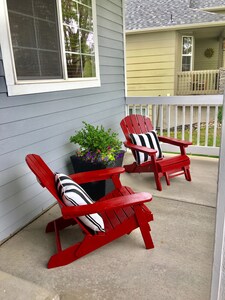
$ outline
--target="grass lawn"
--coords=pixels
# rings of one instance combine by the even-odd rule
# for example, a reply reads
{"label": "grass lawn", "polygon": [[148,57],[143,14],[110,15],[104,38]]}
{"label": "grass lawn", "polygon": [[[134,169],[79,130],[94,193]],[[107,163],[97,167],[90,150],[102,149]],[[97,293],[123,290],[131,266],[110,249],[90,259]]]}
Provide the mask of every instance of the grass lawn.
{"label": "grass lawn", "polygon": [[[214,128],[209,128],[208,133],[208,145],[206,146],[213,146],[213,140]],[[200,131],[200,146],[205,146],[205,137],[206,129],[204,126]],[[221,128],[217,128],[217,134],[216,143],[216,147],[218,147],[220,146],[221,136]],[[193,129],[192,136],[192,141],[193,145],[197,145],[197,130],[195,129]],[[185,140],[189,141],[190,131],[191,130],[187,129],[185,131]],[[183,131],[179,130],[177,132],[177,137],[178,139],[182,139],[182,132]],[[170,134],[171,137],[174,137],[174,131],[171,131]],[[166,132],[165,130],[164,135],[167,135],[167,131]]]}

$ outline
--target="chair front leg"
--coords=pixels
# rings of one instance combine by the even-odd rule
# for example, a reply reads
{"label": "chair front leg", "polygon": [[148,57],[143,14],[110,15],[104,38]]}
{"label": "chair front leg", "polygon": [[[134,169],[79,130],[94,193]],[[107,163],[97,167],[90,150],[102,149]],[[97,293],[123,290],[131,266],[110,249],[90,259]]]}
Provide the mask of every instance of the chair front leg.
{"label": "chair front leg", "polygon": [[155,181],[157,189],[157,190],[162,191],[162,186],[160,180],[159,174],[156,172],[154,172]]}
{"label": "chair front leg", "polygon": [[169,186],[170,185],[170,181],[169,176],[167,172],[164,173],[164,174],[166,181],[167,185]]}
{"label": "chair front leg", "polygon": [[191,176],[189,167],[184,167],[184,170],[185,178],[187,181],[191,181]]}
{"label": "chair front leg", "polygon": [[157,188],[157,190],[162,191],[162,187],[159,174],[156,161],[156,157],[155,156],[151,156],[152,164],[152,169],[154,174],[156,186]]}
{"label": "chair front leg", "polygon": [[142,209],[140,205],[136,206],[134,207],[136,208],[134,208],[138,224],[144,241],[146,249],[150,249],[154,248],[154,244],[150,233],[151,229],[149,224],[146,219],[145,214],[144,214]]}

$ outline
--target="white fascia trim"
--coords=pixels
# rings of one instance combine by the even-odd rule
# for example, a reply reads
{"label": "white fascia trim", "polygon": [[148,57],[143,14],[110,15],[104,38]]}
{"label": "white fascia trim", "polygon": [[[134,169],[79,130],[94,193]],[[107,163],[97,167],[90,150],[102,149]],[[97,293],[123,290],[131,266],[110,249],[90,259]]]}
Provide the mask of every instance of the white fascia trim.
{"label": "white fascia trim", "polygon": [[142,29],[128,30],[126,30],[126,34],[128,35],[142,33],[156,32],[165,31],[172,31],[185,29],[198,28],[217,27],[221,26],[225,26],[225,21],[218,21],[220,22],[215,22],[199,23],[191,24],[177,25],[161,27],[154,27]]}

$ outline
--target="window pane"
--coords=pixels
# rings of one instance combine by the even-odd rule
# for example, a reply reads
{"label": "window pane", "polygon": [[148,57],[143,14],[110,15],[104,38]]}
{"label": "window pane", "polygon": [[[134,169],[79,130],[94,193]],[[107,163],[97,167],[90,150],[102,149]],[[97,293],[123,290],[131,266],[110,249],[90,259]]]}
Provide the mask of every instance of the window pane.
{"label": "window pane", "polygon": [[94,53],[94,37],[92,32],[88,32],[83,30],[81,32],[81,52],[85,54],[85,53],[92,54]]}
{"label": "window pane", "polygon": [[80,39],[79,34],[80,36],[80,32],[77,28],[77,31],[73,30],[75,29],[68,26],[64,26],[64,31],[65,49],[66,51],[75,52],[79,52],[80,54]]}
{"label": "window pane", "polygon": [[[25,80],[54,78],[63,78],[61,63],[60,47],[59,40],[58,25],[56,9],[56,0],[29,0],[29,4],[26,0],[21,1],[7,0],[8,7],[10,7],[9,15],[9,19],[12,41],[13,50],[17,75],[18,80],[27,79]],[[20,13],[22,12],[26,13],[26,16]],[[33,9],[28,9],[31,5]],[[28,8],[24,7],[27,5]]]}
{"label": "window pane", "polygon": [[62,0],[62,8],[63,22],[69,25],[78,27],[78,19],[79,17],[77,4],[75,1],[69,0]]}
{"label": "window pane", "polygon": [[[55,22],[56,18],[57,20],[55,0],[36,0],[34,1],[33,2],[34,8],[34,12],[35,16],[39,18],[43,18],[44,20],[49,21],[49,20]],[[19,0],[18,2],[20,2]]]}
{"label": "window pane", "polygon": [[9,12],[9,20],[10,24],[11,34],[12,43],[14,47],[20,46],[21,47],[29,47],[36,48],[37,46],[35,36],[35,31],[33,19],[25,16],[19,15],[13,12]]}
{"label": "window pane", "polygon": [[54,79],[61,78],[62,71],[61,68],[61,64],[58,63],[60,59],[60,57],[59,53],[55,52],[52,52],[40,51],[39,54],[40,63],[41,67],[41,76],[43,79],[46,78],[50,78]]}
{"label": "window pane", "polygon": [[57,51],[59,47],[59,44],[57,43],[58,39],[58,33],[57,28],[55,23],[52,23],[44,21],[39,20],[35,20],[35,25],[37,36],[38,44],[39,48],[44,49],[55,50]]}
{"label": "window pane", "polygon": [[[25,80],[40,79],[40,77],[43,79],[53,78],[58,79],[56,78],[61,78],[61,65],[57,63],[59,60],[58,53],[56,53],[41,51],[26,49],[15,49],[14,52],[15,61],[16,65],[17,77],[20,80]],[[40,67],[41,64],[41,69]]]}
{"label": "window pane", "polygon": [[183,40],[183,54],[191,54],[192,52],[192,37],[184,37]]}
{"label": "window pane", "polygon": [[95,65],[95,60],[93,56],[82,56],[83,72],[83,77],[94,77],[96,76]]}
{"label": "window pane", "polygon": [[82,76],[81,61],[81,57],[80,55],[72,54],[66,54],[67,67],[68,77],[69,78],[83,77]]}
{"label": "window pane", "polygon": [[93,25],[92,10],[84,5],[78,4],[79,16],[79,26],[80,28],[88,30],[93,31]]}
{"label": "window pane", "polygon": [[182,59],[182,71],[190,71],[191,69],[191,57],[189,56],[183,56]]}
{"label": "window pane", "polygon": [[14,10],[18,12],[30,15],[32,14],[32,1],[30,0],[7,0],[7,6],[9,11],[12,10]]}
{"label": "window pane", "polygon": [[27,79],[27,77],[32,78],[36,78],[40,76],[37,50],[23,49],[14,49],[14,57],[16,66],[17,78],[22,80],[23,79]]}
{"label": "window pane", "polygon": [[80,2],[84,4],[89,6],[90,8],[91,6],[91,0],[80,0]]}

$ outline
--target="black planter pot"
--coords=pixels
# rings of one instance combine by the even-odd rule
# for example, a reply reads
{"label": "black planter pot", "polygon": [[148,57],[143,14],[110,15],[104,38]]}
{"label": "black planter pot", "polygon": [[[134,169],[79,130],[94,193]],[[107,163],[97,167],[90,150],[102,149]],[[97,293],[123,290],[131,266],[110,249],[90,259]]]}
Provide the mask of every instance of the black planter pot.
{"label": "black planter pot", "polygon": [[[95,201],[99,199],[104,196],[111,191],[112,191],[114,186],[111,180],[104,180],[106,181],[90,182],[92,183],[83,184],[81,185],[84,190],[89,194],[91,198]],[[87,162],[83,161],[80,157],[74,155],[70,157],[74,172],[75,173],[97,170],[108,168],[108,167],[101,163],[95,163]],[[117,167],[122,166],[123,160],[124,155],[125,151],[121,150],[121,154],[119,158],[116,161],[114,167]]]}

